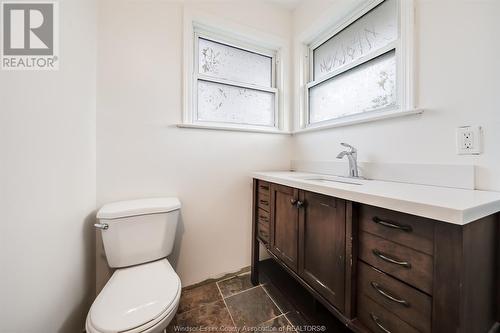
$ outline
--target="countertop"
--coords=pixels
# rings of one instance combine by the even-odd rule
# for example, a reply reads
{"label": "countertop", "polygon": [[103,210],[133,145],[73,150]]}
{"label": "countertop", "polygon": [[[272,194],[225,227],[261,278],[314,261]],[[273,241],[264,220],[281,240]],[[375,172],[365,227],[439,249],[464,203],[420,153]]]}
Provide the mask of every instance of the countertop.
{"label": "countertop", "polygon": [[[486,216],[496,213],[500,211],[500,192],[473,190],[383,181],[358,179],[299,172],[287,171],[283,172],[256,172],[252,174],[253,178],[340,198],[351,201],[375,206],[393,210],[459,225],[464,225]],[[361,185],[349,184],[335,181],[357,182]]]}

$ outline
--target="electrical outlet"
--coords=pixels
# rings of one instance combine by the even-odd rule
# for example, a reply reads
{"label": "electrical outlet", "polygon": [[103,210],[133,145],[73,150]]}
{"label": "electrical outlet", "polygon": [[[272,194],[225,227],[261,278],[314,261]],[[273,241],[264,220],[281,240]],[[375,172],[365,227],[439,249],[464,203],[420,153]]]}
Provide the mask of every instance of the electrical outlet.
{"label": "electrical outlet", "polygon": [[462,155],[477,155],[481,153],[481,139],[482,131],[480,126],[463,126],[458,128],[456,132],[457,142],[457,154]]}

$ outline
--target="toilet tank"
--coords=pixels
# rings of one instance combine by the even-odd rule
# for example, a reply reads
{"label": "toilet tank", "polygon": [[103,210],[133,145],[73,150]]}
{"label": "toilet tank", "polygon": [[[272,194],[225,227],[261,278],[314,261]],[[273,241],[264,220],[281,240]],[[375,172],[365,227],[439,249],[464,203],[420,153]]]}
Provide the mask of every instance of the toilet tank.
{"label": "toilet tank", "polygon": [[109,266],[115,268],[135,265],[163,258],[167,256],[172,252],[181,205],[177,198],[152,198],[117,202],[104,205],[97,213],[97,218],[100,222],[96,226],[101,227],[101,231],[105,252]]}

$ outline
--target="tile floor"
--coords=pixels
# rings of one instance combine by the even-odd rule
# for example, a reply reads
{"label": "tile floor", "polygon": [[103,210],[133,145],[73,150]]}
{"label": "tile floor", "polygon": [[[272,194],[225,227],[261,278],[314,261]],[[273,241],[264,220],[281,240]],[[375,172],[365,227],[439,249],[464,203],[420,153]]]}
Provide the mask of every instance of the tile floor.
{"label": "tile floor", "polygon": [[265,285],[252,286],[249,272],[223,280],[209,283],[183,290],[177,314],[168,327],[166,332],[250,332],[254,331],[281,332],[294,332],[293,328],[287,317],[287,309],[280,309],[268,293]]}
{"label": "tile floor", "polygon": [[[311,306],[307,305],[301,310],[294,304],[273,284],[268,276],[261,274],[261,284],[257,286],[251,285],[249,272],[218,281],[202,284],[193,288],[184,289],[181,296],[178,312],[166,330],[167,333],[180,332],[291,332],[318,331],[343,333],[348,331],[338,321],[328,314],[329,320],[306,318],[305,314]],[[314,313],[318,312],[314,309]]]}

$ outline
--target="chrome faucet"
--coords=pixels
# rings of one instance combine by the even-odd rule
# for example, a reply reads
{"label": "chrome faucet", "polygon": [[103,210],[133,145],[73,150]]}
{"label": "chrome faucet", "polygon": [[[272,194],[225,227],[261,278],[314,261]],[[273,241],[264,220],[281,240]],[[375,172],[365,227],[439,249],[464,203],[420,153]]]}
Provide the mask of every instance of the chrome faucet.
{"label": "chrome faucet", "polygon": [[348,151],[343,151],[338,154],[336,158],[341,159],[345,156],[347,156],[349,163],[349,177],[351,177],[358,178],[359,176],[358,172],[357,157],[357,149],[350,145],[346,143],[341,143],[341,145],[349,149]]}

